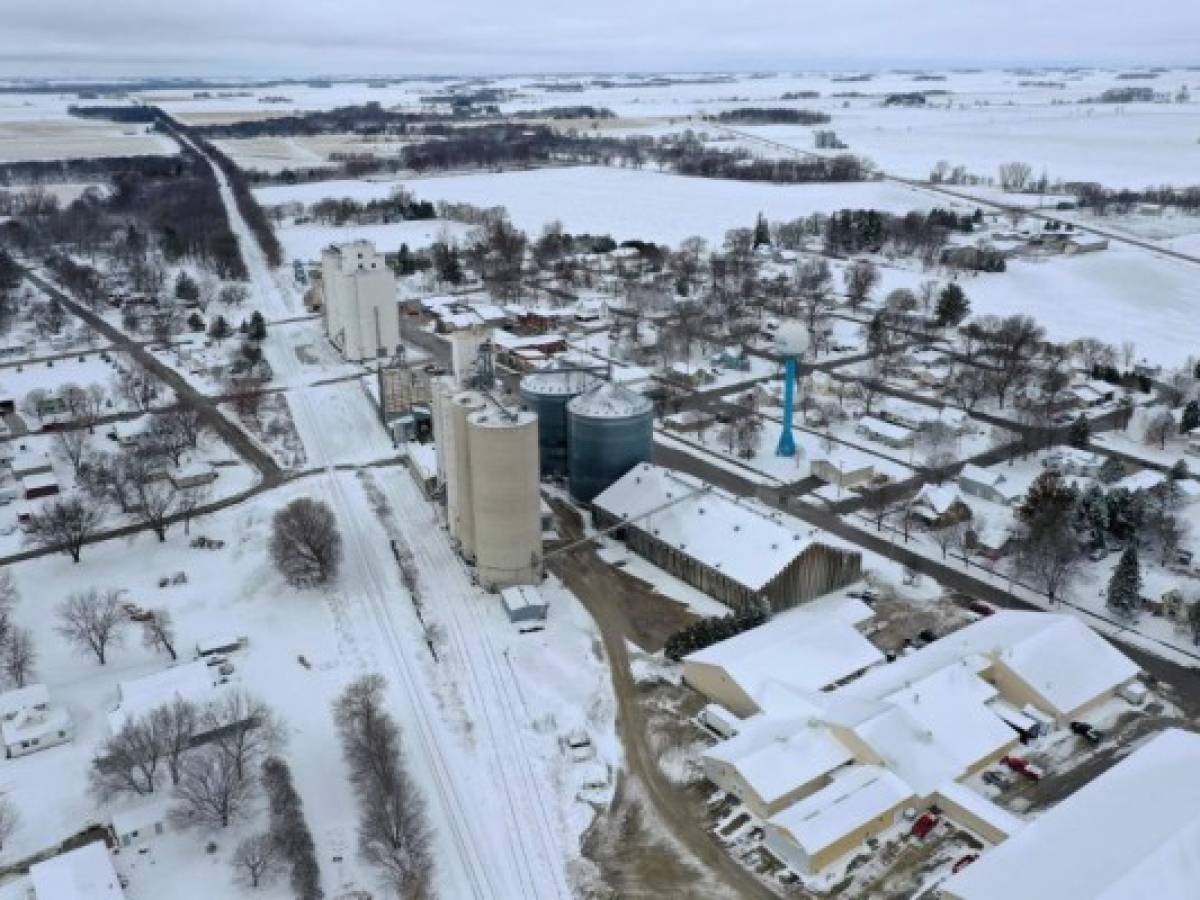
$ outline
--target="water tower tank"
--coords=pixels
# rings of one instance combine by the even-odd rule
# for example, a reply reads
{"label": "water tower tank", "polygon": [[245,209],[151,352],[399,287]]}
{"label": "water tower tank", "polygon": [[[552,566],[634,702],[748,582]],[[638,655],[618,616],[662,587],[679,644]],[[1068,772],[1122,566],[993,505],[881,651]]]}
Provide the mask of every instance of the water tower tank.
{"label": "water tower tank", "polygon": [[653,405],[647,398],[619,385],[606,383],[572,400],[567,404],[569,437],[569,487],[572,498],[587,503],[639,463],[651,461],[653,444]]}
{"label": "water tower tank", "polygon": [[598,385],[601,379],[585,371],[547,371],[528,374],[520,381],[520,395],[523,406],[537,414],[541,472],[543,477],[566,477],[568,468],[568,425],[567,404],[577,396]]}
{"label": "water tower tank", "polygon": [[446,470],[447,518],[450,534],[458,540],[462,554],[468,560],[474,560],[475,547],[472,506],[472,488],[467,419],[473,413],[484,408],[486,401],[482,395],[473,391],[463,391],[453,396],[445,405],[444,418],[449,426],[446,430],[446,444],[444,450]]}
{"label": "water tower tank", "polygon": [[476,572],[482,585],[499,588],[520,584],[536,584],[541,578],[541,531],[537,417],[529,411],[504,412],[490,405],[468,417]]}
{"label": "water tower tank", "polygon": [[776,331],[774,343],[776,352],[782,357],[800,358],[806,353],[810,345],[810,337],[808,329],[801,321],[793,319],[782,323]]}

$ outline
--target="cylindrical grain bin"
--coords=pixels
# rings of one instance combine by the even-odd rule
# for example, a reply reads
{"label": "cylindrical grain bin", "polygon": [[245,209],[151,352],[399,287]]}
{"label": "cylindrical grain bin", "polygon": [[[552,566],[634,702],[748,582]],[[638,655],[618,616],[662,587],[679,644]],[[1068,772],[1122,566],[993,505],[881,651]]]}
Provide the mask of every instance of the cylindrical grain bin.
{"label": "cylindrical grain bin", "polygon": [[525,410],[504,411],[490,405],[483,410],[472,413],[468,418],[476,573],[481,583],[490,588],[501,588],[519,584],[534,584],[540,581],[542,548],[537,416]]}
{"label": "cylindrical grain bin", "polygon": [[567,404],[574,398],[598,385],[601,379],[585,371],[558,370],[527,374],[520,382],[520,395],[523,406],[537,414],[540,459],[542,477],[561,478],[568,474],[568,427]]}
{"label": "cylindrical grain bin", "polygon": [[571,400],[567,405],[569,437],[569,489],[573,498],[581,502],[589,502],[639,463],[651,461],[653,444],[653,405],[649,399],[617,384],[606,383]]}
{"label": "cylindrical grain bin", "polygon": [[450,534],[458,540],[462,556],[469,561],[474,559],[475,543],[473,522],[471,469],[467,419],[471,414],[484,408],[487,402],[481,393],[473,391],[463,391],[454,395],[445,405],[444,419],[448,421],[447,442],[444,452],[446,461],[447,519]]}

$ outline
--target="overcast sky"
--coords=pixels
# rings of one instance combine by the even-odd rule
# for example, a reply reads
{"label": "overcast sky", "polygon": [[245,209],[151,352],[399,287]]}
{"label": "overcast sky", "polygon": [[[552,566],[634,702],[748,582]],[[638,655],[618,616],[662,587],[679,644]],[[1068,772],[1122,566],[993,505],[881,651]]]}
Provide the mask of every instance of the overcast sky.
{"label": "overcast sky", "polygon": [[976,65],[1030,63],[1200,63],[1200,0],[871,0],[447,0],[0,0],[0,75],[252,75],[471,73],[582,71],[842,68],[902,65]]}

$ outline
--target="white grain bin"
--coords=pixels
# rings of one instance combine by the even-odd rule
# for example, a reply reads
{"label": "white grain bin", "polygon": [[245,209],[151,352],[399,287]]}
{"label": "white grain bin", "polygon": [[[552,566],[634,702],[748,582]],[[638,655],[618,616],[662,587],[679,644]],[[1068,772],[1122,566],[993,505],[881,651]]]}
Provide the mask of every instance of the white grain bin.
{"label": "white grain bin", "polygon": [[531,412],[519,410],[506,411],[490,406],[469,416],[471,482],[476,568],[480,582],[486,586],[500,588],[520,584],[530,584],[540,582],[542,557],[537,416]]}
{"label": "white grain bin", "polygon": [[447,441],[444,449],[446,469],[447,509],[447,521],[450,533],[459,543],[460,551],[465,559],[472,561],[475,555],[475,541],[471,498],[472,490],[470,455],[467,420],[469,416],[485,407],[487,401],[480,393],[473,391],[463,391],[454,395],[446,405],[444,417],[448,420]]}

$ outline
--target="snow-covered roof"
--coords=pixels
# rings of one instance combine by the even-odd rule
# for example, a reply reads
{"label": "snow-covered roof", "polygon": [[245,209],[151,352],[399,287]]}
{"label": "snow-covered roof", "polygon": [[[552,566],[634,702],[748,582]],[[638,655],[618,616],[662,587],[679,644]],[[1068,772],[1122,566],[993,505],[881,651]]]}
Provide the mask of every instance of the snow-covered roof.
{"label": "snow-covered roof", "polygon": [[823,533],[779,512],[767,511],[693,477],[648,463],[641,463],[595,498],[593,505],[619,519],[638,519],[637,527],[661,542],[697,559],[754,592],[763,589],[801,553],[817,542],[835,546]]}
{"label": "snow-covered roof", "polygon": [[527,374],[520,381],[521,390],[532,394],[561,396],[568,395],[578,395],[598,385],[601,379],[592,373],[575,369],[556,370],[550,369]]}
{"label": "snow-covered roof", "polygon": [[1148,491],[1154,489],[1166,479],[1163,473],[1153,469],[1142,469],[1121,479],[1114,484],[1113,488],[1123,488],[1133,492],[1140,490]]}
{"label": "snow-covered roof", "polygon": [[42,708],[26,708],[0,722],[0,734],[6,747],[13,747],[29,741],[39,740],[71,729],[71,719],[66,710],[59,707]]}
{"label": "snow-covered roof", "polygon": [[118,836],[138,831],[166,820],[171,804],[169,800],[145,803],[132,808],[112,813],[112,826]]}
{"label": "snow-covered roof", "polygon": [[807,784],[852,761],[854,757],[847,747],[821,724],[807,720],[785,719],[759,715],[740,723],[738,735],[716,745],[703,754],[705,758],[717,760],[734,768],[765,804],[770,804],[800,786]]}
{"label": "snow-covered roof", "polygon": [[652,411],[652,404],[649,399],[619,384],[608,382],[568,401],[568,410],[571,414],[593,418],[617,418],[647,415]]}
{"label": "snow-covered roof", "polygon": [[860,430],[872,435],[876,435],[894,440],[907,440],[913,436],[913,431],[908,428],[894,424],[872,416],[864,416],[858,419],[857,426]]}
{"label": "snow-covered roof", "polygon": [[812,461],[824,460],[841,472],[873,469],[878,459],[866,452],[845,444],[834,444],[828,450],[822,449],[813,454]]}
{"label": "snow-covered roof", "polygon": [[764,624],[686,656],[684,662],[719,667],[750,697],[757,698],[769,681],[779,681],[806,690],[818,690],[883,660],[883,654],[851,625],[831,617],[811,615],[802,607],[779,614]]}
{"label": "snow-covered roof", "polygon": [[125,896],[105,845],[101,840],[33,865],[30,869],[30,879],[38,900],[122,900]]}
{"label": "snow-covered roof", "polygon": [[998,654],[998,660],[1002,662],[1054,707],[1056,713],[1065,714],[1130,680],[1138,673],[1138,666],[1113,646],[1073,616],[1054,616],[1053,620],[1023,636]]}
{"label": "snow-covered roof", "polygon": [[207,700],[215,690],[212,671],[203,659],[167,668],[162,671],[136,679],[120,682],[118,686],[121,699],[120,705],[107,715],[113,733],[119,732],[126,722],[139,717],[162,704],[173,702],[176,697],[197,702]]}
{"label": "snow-covered roof", "polygon": [[949,484],[939,485],[925,484],[914,499],[913,504],[921,504],[927,507],[938,516],[944,515],[958,503],[967,504],[957,487]]}
{"label": "snow-covered roof", "polygon": [[536,586],[528,585],[517,585],[502,589],[500,593],[503,605],[510,614],[527,609],[545,609],[547,605],[545,598]]}
{"label": "snow-covered roof", "polygon": [[409,443],[407,449],[409,459],[422,477],[426,479],[435,477],[437,473],[437,467],[436,448],[434,444]]}
{"label": "snow-covered roof", "polygon": [[43,472],[24,476],[19,479],[23,489],[27,493],[32,490],[37,490],[54,487],[55,488],[59,487],[57,478],[53,472]]}
{"label": "snow-covered roof", "polygon": [[788,832],[796,843],[810,856],[819,852],[870,821],[912,798],[912,791],[897,776],[877,766],[854,765],[839,772],[829,785],[793,805],[771,818],[772,824]]}
{"label": "snow-covered roof", "polygon": [[0,719],[5,719],[16,714],[20,711],[49,704],[49,694],[46,685],[38,683],[0,693]]}
{"label": "snow-covered roof", "polygon": [[1191,900],[1200,881],[1200,780],[1194,776],[1200,765],[1200,735],[1174,729],[1164,732],[1073,794],[942,885],[945,893],[959,900],[1010,900],[1016,884],[1023,900]]}
{"label": "snow-covered roof", "polygon": [[957,781],[951,781],[939,787],[937,793],[950,802],[956,804],[995,828],[1007,837],[1011,837],[1024,828],[1026,824],[1025,820],[1004,809],[986,797]]}
{"label": "snow-covered roof", "polygon": [[1059,713],[1065,713],[1125,683],[1137,673],[1137,666],[1122,653],[1073,616],[1028,611],[1002,610],[951,633],[886,666],[874,667],[836,693],[879,700],[918,682],[950,664],[965,661],[981,670],[989,660],[999,661],[1034,690]]}

